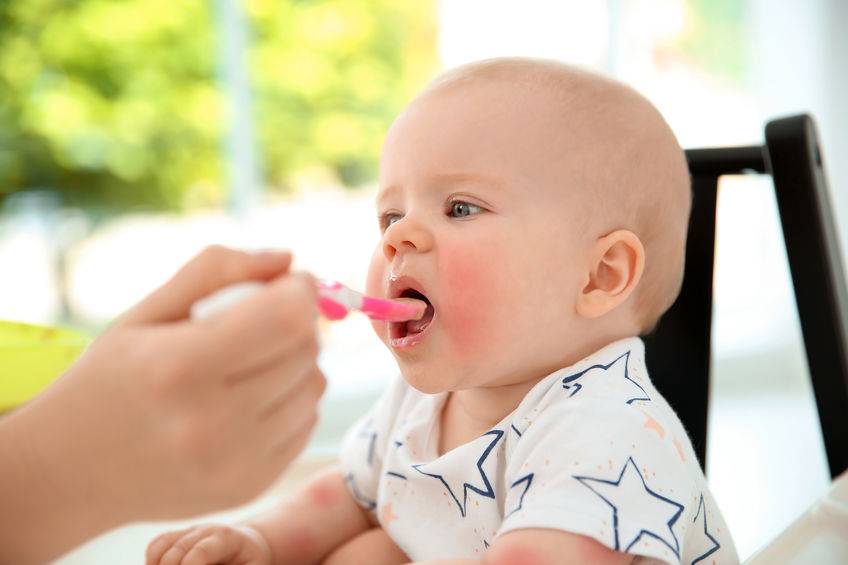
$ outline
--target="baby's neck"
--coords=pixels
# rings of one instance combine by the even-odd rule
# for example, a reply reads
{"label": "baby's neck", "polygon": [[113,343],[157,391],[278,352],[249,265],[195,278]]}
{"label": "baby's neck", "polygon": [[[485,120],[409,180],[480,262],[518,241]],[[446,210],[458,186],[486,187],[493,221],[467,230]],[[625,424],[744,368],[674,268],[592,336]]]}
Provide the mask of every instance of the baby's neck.
{"label": "baby's neck", "polygon": [[509,385],[490,387],[482,387],[450,392],[444,404],[440,417],[439,450],[440,455],[479,436],[488,431],[516,408],[530,389],[546,375]]}
{"label": "baby's neck", "polygon": [[571,365],[619,338],[618,335],[612,338],[608,337],[588,341],[573,349],[554,366],[539,370],[536,374],[513,384],[497,386],[486,386],[450,392],[443,406],[440,416],[439,455],[476,438],[488,431],[515,409],[524,397],[540,380],[557,370]]}

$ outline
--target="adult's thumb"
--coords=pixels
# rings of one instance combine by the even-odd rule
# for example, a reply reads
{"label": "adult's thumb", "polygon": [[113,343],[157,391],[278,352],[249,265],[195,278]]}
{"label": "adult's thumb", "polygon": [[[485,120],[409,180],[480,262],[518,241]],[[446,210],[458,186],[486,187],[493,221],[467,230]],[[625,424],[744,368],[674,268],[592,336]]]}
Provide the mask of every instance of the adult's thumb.
{"label": "adult's thumb", "polygon": [[187,263],[168,281],[149,295],[124,315],[118,323],[124,325],[143,323],[158,323],[176,321],[188,318],[192,304],[206,296],[228,285],[249,280],[268,281],[288,271],[292,258],[291,253],[287,251],[265,251],[252,253],[216,245],[205,249]]}

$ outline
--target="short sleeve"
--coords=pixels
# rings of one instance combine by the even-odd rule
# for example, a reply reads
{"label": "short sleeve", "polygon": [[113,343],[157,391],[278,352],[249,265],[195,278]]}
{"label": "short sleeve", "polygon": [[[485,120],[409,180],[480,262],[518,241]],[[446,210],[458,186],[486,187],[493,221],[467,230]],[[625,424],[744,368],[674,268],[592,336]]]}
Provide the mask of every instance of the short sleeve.
{"label": "short sleeve", "polygon": [[396,418],[409,386],[398,376],[369,411],[352,426],[345,435],[340,452],[340,466],[349,490],[360,505],[369,510],[375,509],[384,455]]}
{"label": "short sleeve", "polygon": [[673,442],[670,419],[677,419],[665,405],[648,401],[641,403],[614,402],[587,394],[549,404],[524,430],[513,428],[518,440],[508,460],[505,480],[504,519],[497,535],[524,528],[557,529],[591,537],[611,549],[652,558],[668,563],[679,563],[688,524],[685,513],[697,489],[697,480]]}

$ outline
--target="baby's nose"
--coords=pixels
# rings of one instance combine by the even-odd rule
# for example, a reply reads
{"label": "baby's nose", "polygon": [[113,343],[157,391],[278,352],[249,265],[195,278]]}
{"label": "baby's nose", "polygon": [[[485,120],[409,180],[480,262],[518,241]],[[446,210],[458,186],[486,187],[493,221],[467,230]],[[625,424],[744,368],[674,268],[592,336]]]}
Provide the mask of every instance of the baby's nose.
{"label": "baby's nose", "polygon": [[383,235],[383,252],[388,259],[392,259],[397,253],[424,252],[428,251],[433,247],[433,233],[422,224],[409,217],[405,216],[388,227]]}

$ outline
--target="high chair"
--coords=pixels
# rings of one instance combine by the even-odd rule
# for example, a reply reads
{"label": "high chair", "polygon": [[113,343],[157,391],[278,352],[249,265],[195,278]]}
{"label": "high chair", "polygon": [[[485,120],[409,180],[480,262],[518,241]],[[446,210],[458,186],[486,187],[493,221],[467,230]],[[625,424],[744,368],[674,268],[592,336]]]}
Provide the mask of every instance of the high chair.
{"label": "high chair", "polygon": [[702,466],[706,469],[706,440],[710,369],[710,351],[717,191],[719,176],[731,174],[755,173],[772,175],[812,385],[814,392],[831,477],[836,477],[848,467],[848,295],[816,129],[811,116],[803,114],[770,121],[765,126],[765,145],[723,148],[686,150],[694,193],[688,236],[684,280],[680,296],[650,334],[644,336],[647,366],[653,382],[678,414],[689,433]]}
{"label": "high chair", "polygon": [[644,335],[646,363],[653,382],[677,412],[691,438],[702,467],[706,470],[706,441],[710,375],[713,276],[718,179],[723,175],[751,173],[772,175],[810,375],[831,478],[841,474],[828,491],[782,533],[747,560],[745,565],[764,565],[779,562],[791,565],[848,563],[848,449],[848,294],[815,125],[810,115],[803,114],[769,121],[765,128],[765,145],[753,146],[686,150],[692,182],[693,205],[688,234],[684,279],[680,295],[651,333]]}

